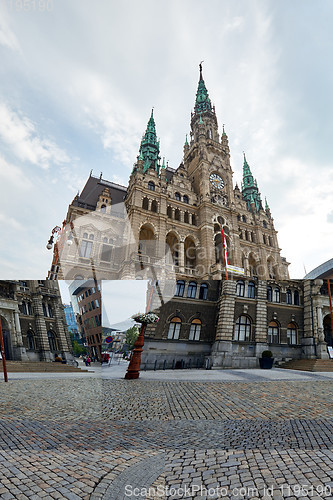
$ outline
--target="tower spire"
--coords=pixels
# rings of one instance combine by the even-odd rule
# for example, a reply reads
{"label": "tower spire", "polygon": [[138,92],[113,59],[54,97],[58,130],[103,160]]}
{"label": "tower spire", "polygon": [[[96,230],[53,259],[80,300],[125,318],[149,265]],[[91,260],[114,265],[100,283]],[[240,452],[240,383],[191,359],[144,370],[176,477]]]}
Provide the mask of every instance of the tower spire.
{"label": "tower spire", "polygon": [[257,182],[254,178],[251,171],[250,167],[246,159],[245,152],[243,152],[244,157],[243,170],[243,176],[242,189],[243,199],[247,202],[247,206],[250,211],[251,209],[251,205],[255,204],[256,211],[258,212],[262,207],[261,196],[259,190],[257,186]]}
{"label": "tower spire", "polygon": [[195,104],[194,108],[195,114],[199,114],[202,112],[208,111],[212,111],[212,107],[211,103],[205,83],[203,79],[202,72],[202,61],[199,65],[200,74]]}

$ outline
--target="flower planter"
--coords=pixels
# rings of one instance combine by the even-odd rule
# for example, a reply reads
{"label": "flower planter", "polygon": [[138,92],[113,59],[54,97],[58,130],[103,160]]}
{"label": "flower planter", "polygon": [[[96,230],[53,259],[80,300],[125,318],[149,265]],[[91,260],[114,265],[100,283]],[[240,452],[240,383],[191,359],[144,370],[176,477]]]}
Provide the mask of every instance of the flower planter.
{"label": "flower planter", "polygon": [[274,358],[265,357],[263,358],[259,358],[259,362],[261,370],[262,369],[271,369],[273,365],[274,361]]}

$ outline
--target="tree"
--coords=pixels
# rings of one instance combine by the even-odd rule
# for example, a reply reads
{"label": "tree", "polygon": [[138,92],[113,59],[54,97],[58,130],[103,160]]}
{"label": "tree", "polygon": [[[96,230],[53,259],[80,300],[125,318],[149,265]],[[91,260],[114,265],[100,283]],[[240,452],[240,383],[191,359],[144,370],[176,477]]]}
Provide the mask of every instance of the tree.
{"label": "tree", "polygon": [[134,325],[127,330],[125,334],[125,342],[129,347],[130,350],[133,349],[135,342],[139,334],[139,330],[138,330],[137,326]]}
{"label": "tree", "polygon": [[87,353],[87,352],[86,348],[82,345],[81,345],[76,341],[74,341],[73,349],[74,355],[79,356]]}

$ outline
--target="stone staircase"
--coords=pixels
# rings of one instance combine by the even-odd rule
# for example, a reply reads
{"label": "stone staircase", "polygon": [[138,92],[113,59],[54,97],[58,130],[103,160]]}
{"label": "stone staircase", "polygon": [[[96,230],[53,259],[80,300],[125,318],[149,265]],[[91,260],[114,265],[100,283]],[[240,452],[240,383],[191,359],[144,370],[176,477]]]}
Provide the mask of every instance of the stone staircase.
{"label": "stone staircase", "polygon": [[[7,372],[53,372],[57,373],[76,372],[88,372],[88,370],[81,369],[68,364],[64,364],[57,362],[32,362],[10,361],[6,361]],[[2,360],[0,360],[0,372],[3,372],[3,367]]]}
{"label": "stone staircase", "polygon": [[284,368],[288,369],[315,372],[333,372],[333,359],[303,359],[299,360],[291,360],[285,363],[280,365],[280,368]]}

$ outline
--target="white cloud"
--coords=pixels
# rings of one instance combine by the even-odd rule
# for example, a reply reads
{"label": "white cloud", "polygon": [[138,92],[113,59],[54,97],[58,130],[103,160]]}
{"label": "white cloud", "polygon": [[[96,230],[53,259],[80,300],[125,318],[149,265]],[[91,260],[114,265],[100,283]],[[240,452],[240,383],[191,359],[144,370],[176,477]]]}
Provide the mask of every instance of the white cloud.
{"label": "white cloud", "polygon": [[10,146],[15,155],[22,161],[28,161],[33,164],[47,169],[52,163],[57,164],[67,163],[70,160],[66,152],[57,146],[53,141],[48,138],[44,139],[39,136],[33,123],[29,118],[12,110],[6,103],[2,102],[0,105],[0,135],[5,143]]}

